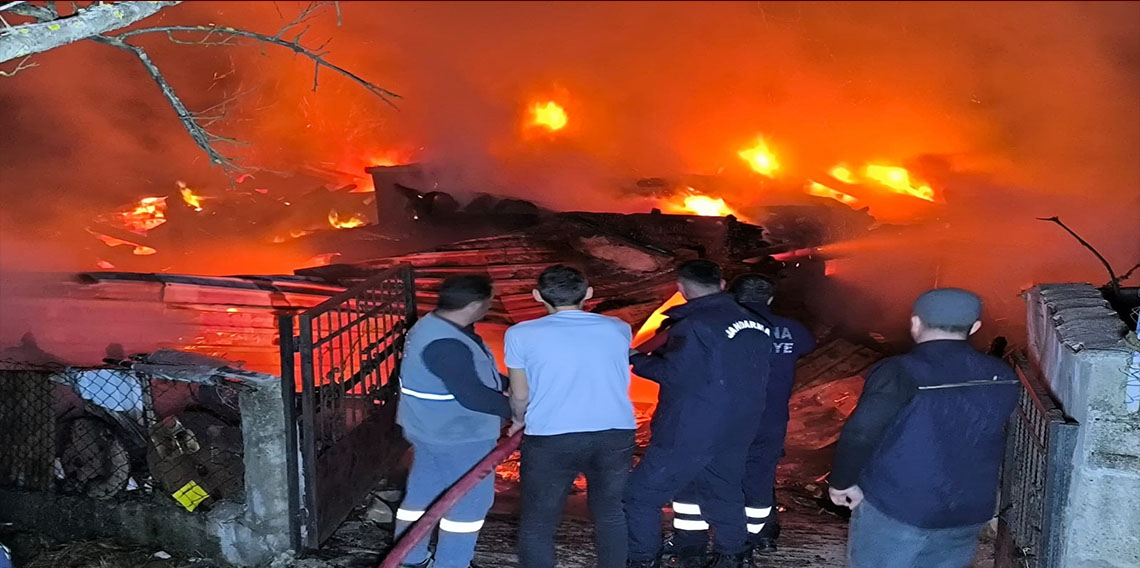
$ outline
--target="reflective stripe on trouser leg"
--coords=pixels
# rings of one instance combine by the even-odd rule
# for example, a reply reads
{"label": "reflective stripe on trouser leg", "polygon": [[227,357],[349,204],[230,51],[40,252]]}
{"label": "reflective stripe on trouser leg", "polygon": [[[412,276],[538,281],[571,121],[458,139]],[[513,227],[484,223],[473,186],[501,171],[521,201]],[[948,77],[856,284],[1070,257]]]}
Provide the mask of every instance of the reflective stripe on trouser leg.
{"label": "reflective stripe on trouser leg", "polygon": [[456,521],[445,518],[440,520],[440,530],[452,533],[464,534],[465,533],[476,533],[484,526],[484,520],[472,521]]}
{"label": "reflective stripe on trouser leg", "polygon": [[425,511],[419,510],[408,510],[410,509],[399,508],[396,513],[396,519],[399,521],[403,521],[413,523],[419,520],[424,515]]}
{"label": "reflective stripe on trouser leg", "polygon": [[675,514],[690,515],[701,515],[701,510],[698,504],[679,502],[675,501],[672,504],[672,508]]}
{"label": "reflective stripe on trouser leg", "polygon": [[699,504],[674,501],[671,508],[674,512],[673,527],[678,530],[687,531],[704,531],[709,529],[708,523],[701,518],[701,510]]}
{"label": "reflective stripe on trouser leg", "polygon": [[[439,525],[439,536],[435,553],[435,567],[440,568],[468,568],[474,555],[474,548],[485,518],[494,500],[494,482],[495,474],[490,474],[467,494],[460,499],[444,516]],[[495,446],[492,440],[483,451],[484,455]]]}
{"label": "reflective stripe on trouser leg", "polygon": [[745,510],[748,521],[747,527],[749,534],[759,534],[763,529],[772,511],[772,507],[755,508],[746,506]]}

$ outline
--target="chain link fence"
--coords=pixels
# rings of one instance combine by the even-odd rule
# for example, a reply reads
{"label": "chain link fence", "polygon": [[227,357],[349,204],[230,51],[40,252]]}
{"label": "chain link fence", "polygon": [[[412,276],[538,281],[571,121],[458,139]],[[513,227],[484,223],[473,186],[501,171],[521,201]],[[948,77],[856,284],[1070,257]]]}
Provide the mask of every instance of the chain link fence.
{"label": "chain link fence", "polygon": [[244,477],[243,444],[237,398],[240,382],[223,380],[207,366],[166,366],[141,359],[95,368],[35,365],[0,359],[0,486],[84,496],[101,500],[147,499],[192,511],[205,511],[221,500],[242,502]]}

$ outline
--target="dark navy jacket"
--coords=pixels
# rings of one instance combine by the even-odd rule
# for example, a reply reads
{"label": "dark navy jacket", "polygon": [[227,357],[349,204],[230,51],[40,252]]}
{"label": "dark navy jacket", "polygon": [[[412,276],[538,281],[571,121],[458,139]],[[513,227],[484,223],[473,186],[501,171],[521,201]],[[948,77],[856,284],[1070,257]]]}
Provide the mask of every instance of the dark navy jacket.
{"label": "dark navy jacket", "polygon": [[789,416],[788,404],[794,384],[796,363],[799,358],[815,349],[816,343],[814,335],[802,324],[795,320],[773,314],[767,303],[743,303],[745,307],[759,314],[772,324],[773,353],[771,363],[771,370],[766,393],[766,400],[762,423],[761,435],[770,432],[782,439]]}
{"label": "dark navy jacket", "polygon": [[772,346],[770,324],[736,303],[729,294],[720,293],[688,301],[665,312],[671,323],[668,340],[663,348],[651,354],[636,354],[631,357],[634,374],[660,384],[659,400],[651,425],[653,446],[714,453],[726,444],[749,445],[759,426],[764,404]]}
{"label": "dark navy jacket", "polygon": [[[886,360],[869,375],[859,406],[871,401],[868,411],[873,410],[875,397],[898,398],[891,393],[910,392],[909,400],[891,417],[884,420],[885,427],[878,433],[868,432],[863,418],[846,426],[837,449],[832,484],[844,489],[855,477],[867,500],[888,516],[921,528],[964,527],[987,522],[994,513],[1000,464],[1004,453],[1005,425],[1015,407],[1020,391],[1014,371],[1001,360],[976,351],[967,341],[943,340],[920,343],[910,353]],[[863,464],[854,449],[862,439],[870,442],[871,452]],[[1013,384],[989,384],[982,386],[954,386],[969,381],[1007,381]]]}

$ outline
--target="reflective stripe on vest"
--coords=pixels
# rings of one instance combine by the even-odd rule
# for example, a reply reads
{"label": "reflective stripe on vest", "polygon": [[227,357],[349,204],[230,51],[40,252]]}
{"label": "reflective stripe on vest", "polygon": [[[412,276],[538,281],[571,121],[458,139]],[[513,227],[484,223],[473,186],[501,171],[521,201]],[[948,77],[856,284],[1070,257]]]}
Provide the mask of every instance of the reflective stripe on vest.
{"label": "reflective stripe on vest", "polygon": [[424,400],[441,401],[448,401],[455,400],[455,396],[450,394],[441,394],[425,393],[413,390],[406,387],[401,387],[401,393],[416,398]]}

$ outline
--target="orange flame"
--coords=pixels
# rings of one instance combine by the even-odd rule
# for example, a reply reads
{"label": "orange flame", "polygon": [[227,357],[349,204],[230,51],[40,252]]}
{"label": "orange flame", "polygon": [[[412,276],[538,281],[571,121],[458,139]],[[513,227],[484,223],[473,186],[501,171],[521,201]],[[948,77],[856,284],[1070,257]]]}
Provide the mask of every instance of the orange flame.
{"label": "orange flame", "polygon": [[686,187],[687,193],[683,199],[677,199],[669,201],[663,204],[664,211],[671,214],[693,214],[701,216],[717,216],[722,217],[736,214],[725,202],[722,198],[716,198],[702,194],[692,187]]}
{"label": "orange flame", "polygon": [[139,234],[143,234],[161,225],[167,221],[166,216],[167,205],[165,196],[143,197],[129,210],[117,212],[114,216],[126,229]]}
{"label": "orange flame", "polygon": [[928,201],[934,201],[934,191],[930,186],[926,185],[915,186],[911,179],[909,172],[904,168],[900,167],[877,165],[872,164],[866,166],[864,172],[865,177],[882,185],[897,193],[911,196]]}
{"label": "orange flame", "polygon": [[664,312],[673,307],[685,303],[685,299],[680,292],[676,292],[663,304],[654,311],[640,328],[634,337],[632,345],[636,346],[641,344],[653,337],[661,324],[666,319]]}
{"label": "orange flame", "polygon": [[758,137],[755,145],[747,149],[737,152],[739,156],[746,161],[752,170],[765,176],[772,177],[779,168],[779,164],[775,156],[768,147],[762,137]]}
{"label": "orange flame", "polygon": [[343,217],[333,208],[328,215],[328,222],[333,228],[342,229],[354,228],[366,225],[368,221],[366,217],[362,215],[354,214]]}
{"label": "orange flame", "polygon": [[813,181],[809,180],[809,184],[805,190],[809,195],[834,199],[848,205],[854,205],[858,203],[858,199],[852,196]]}
{"label": "orange flame", "polygon": [[689,211],[700,216],[716,216],[723,217],[734,213],[727,205],[722,198],[715,198],[703,195],[689,195],[684,200],[684,207]]}
{"label": "orange flame", "polygon": [[203,210],[202,206],[202,202],[205,198],[202,196],[195,194],[183,181],[176,181],[182,198],[184,202],[195,210],[199,212]]}
{"label": "orange flame", "polygon": [[568,118],[564,108],[560,105],[552,101],[548,101],[544,103],[536,103],[531,106],[532,125],[544,127],[552,131],[557,131],[562,129],[568,124]]}
{"label": "orange flame", "polygon": [[842,164],[836,166],[829,171],[830,175],[835,179],[844,183],[851,184],[857,183],[853,173],[849,168]]}

